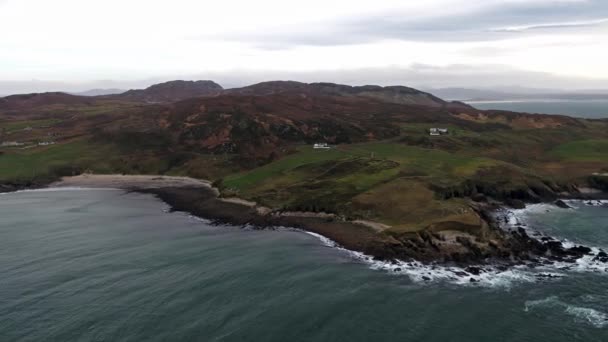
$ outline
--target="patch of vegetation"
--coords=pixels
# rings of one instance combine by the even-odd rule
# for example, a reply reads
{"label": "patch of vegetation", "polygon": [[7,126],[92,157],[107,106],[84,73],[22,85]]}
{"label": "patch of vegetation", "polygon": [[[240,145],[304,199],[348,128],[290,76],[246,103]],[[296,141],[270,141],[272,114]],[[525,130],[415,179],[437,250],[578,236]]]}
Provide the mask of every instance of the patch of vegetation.
{"label": "patch of vegetation", "polygon": [[3,129],[8,133],[11,133],[17,131],[23,130],[29,127],[32,128],[48,127],[52,126],[61,122],[61,120],[57,119],[43,119],[41,120],[28,120],[20,121],[0,122],[0,130]]}
{"label": "patch of vegetation", "polygon": [[107,165],[108,157],[112,155],[113,151],[111,147],[91,144],[85,141],[75,141],[73,142],[55,145],[40,149],[35,149],[13,150],[0,155],[0,181],[18,180],[22,181],[29,180],[34,180],[40,178],[50,178],[78,173],[90,168],[102,171],[108,171],[112,169]]}
{"label": "patch of vegetation", "polygon": [[598,139],[596,140],[584,140],[565,143],[557,146],[549,153],[556,158],[567,161],[592,161],[601,160],[608,161],[608,139]]}

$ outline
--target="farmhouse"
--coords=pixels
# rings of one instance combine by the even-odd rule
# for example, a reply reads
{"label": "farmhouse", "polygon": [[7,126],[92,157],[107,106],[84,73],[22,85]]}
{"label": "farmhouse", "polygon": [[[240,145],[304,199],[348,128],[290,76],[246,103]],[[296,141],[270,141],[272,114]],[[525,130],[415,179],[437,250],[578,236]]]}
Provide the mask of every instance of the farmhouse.
{"label": "farmhouse", "polygon": [[446,128],[430,128],[429,130],[429,134],[432,136],[438,136],[448,134],[448,129]]}
{"label": "farmhouse", "polygon": [[315,143],[313,146],[314,149],[330,149],[331,147],[326,143]]}

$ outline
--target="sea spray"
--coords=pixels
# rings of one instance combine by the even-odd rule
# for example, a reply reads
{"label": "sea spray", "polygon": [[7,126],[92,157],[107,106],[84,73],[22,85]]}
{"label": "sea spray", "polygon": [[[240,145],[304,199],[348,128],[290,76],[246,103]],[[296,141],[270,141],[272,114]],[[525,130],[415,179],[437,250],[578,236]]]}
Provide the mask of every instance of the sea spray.
{"label": "sea spray", "polygon": [[551,310],[555,310],[557,309],[561,311],[565,314],[572,317],[574,320],[589,324],[597,328],[602,328],[608,326],[608,315],[605,313],[593,308],[579,306],[571,304],[561,300],[558,296],[551,296],[538,300],[526,301],[524,305],[524,312],[529,313],[539,309]]}

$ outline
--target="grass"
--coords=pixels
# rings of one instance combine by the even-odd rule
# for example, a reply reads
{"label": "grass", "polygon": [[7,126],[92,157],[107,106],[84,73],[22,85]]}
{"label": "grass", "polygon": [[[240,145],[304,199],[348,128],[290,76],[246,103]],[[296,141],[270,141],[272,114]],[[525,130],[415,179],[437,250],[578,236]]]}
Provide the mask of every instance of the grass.
{"label": "grass", "polygon": [[503,165],[506,163],[487,158],[423,148],[390,142],[375,142],[340,146],[328,151],[313,150],[309,147],[301,147],[297,153],[253,170],[228,176],[222,181],[229,193],[253,200],[272,207],[280,207],[290,210],[305,210],[338,212],[354,218],[372,219],[395,226],[398,231],[416,231],[438,220],[449,218],[461,222],[474,222],[475,214],[468,211],[467,201],[463,199],[439,200],[428,184],[437,183],[457,184],[467,177],[471,177],[482,169]]}
{"label": "grass", "polygon": [[443,220],[452,220],[467,223],[475,222],[475,216],[471,211],[465,199],[453,199],[446,201],[438,200],[433,192],[422,181],[399,178],[356,196],[353,200],[353,205],[357,210],[365,215],[368,219],[380,221],[393,226],[392,230],[399,232],[408,232],[420,230],[435,222]]}
{"label": "grass", "polygon": [[251,171],[236,174],[226,177],[223,183],[226,187],[241,190],[246,190],[250,188],[298,167],[308,164],[331,160],[337,160],[347,158],[348,154],[336,149],[326,150],[315,150],[308,146],[304,147],[300,147],[296,153],[283,158],[279,160],[257,168]]}
{"label": "grass", "polygon": [[608,139],[598,139],[596,140],[584,140],[571,142],[559,145],[550,152],[551,156],[564,161],[604,161],[608,164]]}
{"label": "grass", "polygon": [[112,148],[105,146],[93,145],[84,141],[76,141],[67,143],[49,146],[44,148],[19,150],[15,149],[0,155],[0,180],[31,180],[41,176],[46,176],[52,173],[54,169],[66,167],[95,167],[100,170],[104,170],[104,161],[108,161],[108,156],[112,154]]}
{"label": "grass", "polygon": [[34,128],[47,127],[57,124],[62,121],[58,119],[46,119],[44,120],[34,120],[14,121],[10,122],[0,123],[0,129],[5,129],[9,133],[17,131],[22,130],[28,127]]}

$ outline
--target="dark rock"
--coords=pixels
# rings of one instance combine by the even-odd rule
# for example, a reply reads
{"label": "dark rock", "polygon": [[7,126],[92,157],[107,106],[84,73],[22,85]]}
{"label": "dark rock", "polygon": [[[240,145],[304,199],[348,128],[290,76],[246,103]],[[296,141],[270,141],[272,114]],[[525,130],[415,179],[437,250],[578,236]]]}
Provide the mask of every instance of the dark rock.
{"label": "dark rock", "polygon": [[476,202],[487,202],[487,199],[485,195],[479,193],[472,195],[471,199]]}
{"label": "dark rock", "polygon": [[429,281],[432,279],[428,278],[430,277],[424,276],[421,278],[425,281]]}
{"label": "dark rock", "polygon": [[557,207],[565,209],[571,209],[571,207],[562,200],[559,200],[554,203]]}
{"label": "dark rock", "polygon": [[567,250],[568,252],[580,255],[587,255],[591,253],[591,248],[583,246],[577,246]]}
{"label": "dark rock", "polygon": [[471,277],[469,281],[471,282],[469,283],[475,283],[479,282],[479,280],[475,280],[477,279]]}
{"label": "dark rock", "polygon": [[542,273],[537,275],[538,278],[559,278],[561,277],[556,275],[550,274],[546,274]]}
{"label": "dark rock", "polygon": [[468,267],[464,270],[467,272],[474,275],[478,275],[484,271],[482,269],[478,267],[471,266],[469,267]]}
{"label": "dark rock", "polygon": [[400,268],[396,268],[395,267],[394,272],[399,272],[403,270]]}
{"label": "dark rock", "polygon": [[526,208],[526,204],[522,200],[514,199],[508,199],[506,202],[507,205],[514,209],[524,209]]}
{"label": "dark rock", "polygon": [[595,257],[593,260],[594,261],[598,261],[604,263],[608,263],[608,255],[606,252],[602,251],[600,251]]}

